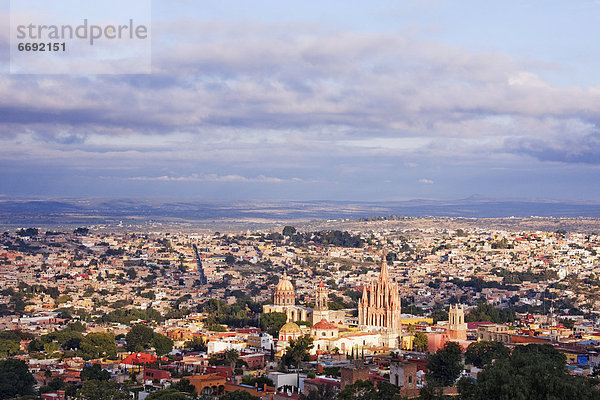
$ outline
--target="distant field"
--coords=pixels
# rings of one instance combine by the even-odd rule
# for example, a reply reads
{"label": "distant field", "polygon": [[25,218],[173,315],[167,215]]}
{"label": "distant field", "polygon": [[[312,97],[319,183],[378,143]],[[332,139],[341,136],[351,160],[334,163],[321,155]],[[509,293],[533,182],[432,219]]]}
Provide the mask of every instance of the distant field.
{"label": "distant field", "polygon": [[[566,229],[570,231],[600,231],[600,204],[550,201],[502,200],[472,197],[467,199],[452,201],[417,200],[398,202],[377,202],[291,201],[286,202],[174,200],[156,199],[86,199],[0,200],[0,225],[6,228],[28,226],[46,227],[94,225],[114,229],[159,229],[169,227],[177,227],[181,229],[220,229],[225,231],[245,229],[266,229],[288,223],[308,227],[343,227],[351,229],[358,226],[393,226],[410,228],[418,217],[420,226],[445,227],[457,226],[505,229],[542,230]],[[387,221],[375,221],[380,217],[393,215],[410,218],[389,217]]]}

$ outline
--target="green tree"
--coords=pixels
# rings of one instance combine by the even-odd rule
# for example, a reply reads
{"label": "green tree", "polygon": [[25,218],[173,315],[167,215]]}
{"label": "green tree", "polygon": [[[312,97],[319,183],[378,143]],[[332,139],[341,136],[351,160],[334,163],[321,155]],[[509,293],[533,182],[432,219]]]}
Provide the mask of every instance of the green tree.
{"label": "green tree", "polygon": [[102,369],[100,364],[95,364],[91,366],[84,366],[80,376],[83,381],[91,380],[108,381],[111,376],[110,372]]}
{"label": "green tree", "polygon": [[0,339],[9,340],[11,340],[18,343],[22,340],[31,340],[35,338],[36,337],[32,334],[28,332],[24,332],[20,330],[8,330],[4,331],[0,331]]}
{"label": "green tree", "polygon": [[225,262],[230,265],[234,264],[235,262],[235,257],[233,255],[229,254],[228,254],[225,259]]}
{"label": "green tree", "polygon": [[27,365],[24,361],[10,358],[4,360],[0,360],[0,398],[5,399],[12,398],[18,395],[27,395],[33,393],[33,387],[35,380],[29,370]]}
{"label": "green tree", "polygon": [[154,337],[154,333],[153,329],[143,324],[139,324],[132,327],[125,337],[126,341],[126,347],[128,351],[133,352],[139,352],[143,351],[150,346],[151,341]]}
{"label": "green tree", "polygon": [[66,303],[72,300],[71,296],[70,296],[66,294],[62,294],[64,295],[61,295],[56,299],[56,303],[59,304]]}
{"label": "green tree", "polygon": [[130,394],[122,385],[112,381],[106,381],[90,380],[84,382],[81,388],[77,392],[75,399],[78,400],[130,400],[131,398]]}
{"label": "green tree", "polygon": [[465,317],[465,322],[478,322],[487,321],[497,323],[501,323],[500,318],[498,310],[489,303],[485,301],[480,301],[477,306],[468,313]]}
{"label": "green tree", "polygon": [[260,321],[261,329],[267,332],[273,336],[277,336],[281,328],[287,321],[287,316],[285,313],[275,312],[270,313],[264,313],[260,315]]}
{"label": "green tree", "polygon": [[181,392],[191,393],[195,393],[196,392],[196,388],[192,385],[188,379],[182,378],[184,379],[181,379],[177,382],[172,384],[170,388],[174,389]]}
{"label": "green tree", "polygon": [[81,343],[83,339],[83,335],[79,332],[66,329],[62,331],[56,332],[54,336],[56,340],[64,350],[72,350],[81,348]]}
{"label": "green tree", "polygon": [[39,232],[40,231],[36,228],[24,228],[17,230],[16,234],[19,236],[23,237],[28,236],[37,236]]}
{"label": "green tree", "polygon": [[283,229],[282,233],[284,237],[285,236],[290,237],[296,233],[296,229],[292,226],[285,226]]}
{"label": "green tree", "polygon": [[44,352],[48,355],[50,355],[57,351],[60,347],[60,345],[56,342],[47,342],[49,343],[44,343],[43,348],[44,346]]}
{"label": "green tree", "polygon": [[93,332],[86,335],[81,341],[80,354],[84,359],[89,359],[103,357],[116,357],[116,347],[115,338],[113,334],[99,332],[97,333]]}
{"label": "green tree", "polygon": [[43,348],[43,343],[38,339],[34,339],[30,341],[30,342],[27,349],[29,353],[34,352],[38,352],[43,351],[44,347]]}
{"label": "green tree", "polygon": [[441,308],[436,308],[432,311],[431,316],[435,322],[433,323],[437,323],[439,321],[447,321],[449,317],[448,310]]}
{"label": "green tree", "polygon": [[475,366],[480,368],[491,363],[493,359],[506,358],[510,355],[510,349],[505,346],[502,343],[493,341],[480,341],[471,343],[467,348],[465,352],[465,361]]}
{"label": "green tree", "polygon": [[173,349],[173,341],[168,337],[158,333],[154,333],[152,341],[152,346],[155,350],[157,355],[160,356],[170,353]]}
{"label": "green tree", "polygon": [[137,274],[134,268],[129,268],[126,272],[127,275],[130,280],[134,280],[137,276]]}
{"label": "green tree", "polygon": [[65,329],[66,330],[68,330],[76,332],[85,332],[86,330],[85,326],[79,321],[75,321],[77,322],[69,323]]}
{"label": "green tree", "polygon": [[0,357],[6,357],[18,354],[20,351],[20,343],[12,340],[3,339],[0,339]]}
{"label": "green tree", "polygon": [[494,363],[487,364],[479,374],[476,383],[462,378],[457,385],[462,398],[466,400],[493,399],[566,400],[571,399],[600,399],[600,392],[595,386],[595,380],[569,374],[567,369],[565,356],[549,344],[531,344],[524,346],[516,346],[509,357],[496,359]]}
{"label": "green tree", "polygon": [[203,337],[199,336],[200,337],[195,337],[191,340],[184,343],[185,348],[191,349],[192,351],[205,352],[207,351],[207,345]]}
{"label": "green tree", "polygon": [[166,389],[158,390],[149,394],[146,398],[146,400],[191,400],[196,397],[188,393],[183,393],[173,388],[168,388]]}
{"label": "green tree", "polygon": [[259,397],[254,396],[246,392],[238,390],[235,390],[237,391],[227,393],[219,398],[219,400],[259,400]]}
{"label": "green tree", "polygon": [[235,369],[236,363],[239,357],[239,353],[237,350],[233,349],[229,349],[224,352],[224,358],[227,363],[231,366],[232,370]]}
{"label": "green tree", "polygon": [[417,332],[414,337],[413,342],[413,348],[414,350],[423,352],[427,350],[428,346],[428,335],[422,332]]}
{"label": "green tree", "polygon": [[440,349],[435,353],[428,356],[426,365],[428,370],[426,376],[428,383],[434,383],[440,386],[452,386],[462,370],[462,350],[459,344],[452,342],[447,342],[442,349]]}
{"label": "green tree", "polygon": [[84,236],[88,234],[89,232],[89,228],[83,227],[79,227],[74,230],[74,233],[77,235],[84,235]]}
{"label": "green tree", "polygon": [[396,253],[394,252],[388,252],[386,256],[386,260],[389,265],[393,264],[393,262],[398,260],[398,257]]}
{"label": "green tree", "polygon": [[295,340],[291,339],[288,343],[288,345],[286,348],[286,356],[292,359],[296,362],[297,374],[297,387],[299,387],[299,382],[300,362],[305,359],[309,355],[309,351],[314,347],[312,337],[308,335],[304,335]]}
{"label": "green tree", "polygon": [[311,390],[300,395],[300,400],[331,400],[336,398],[337,394],[332,385],[318,384],[316,390]]}
{"label": "green tree", "polygon": [[359,380],[353,384],[347,386],[339,393],[338,400],[401,400],[404,398],[399,394],[401,388],[386,382],[379,382],[376,387],[372,381]]}

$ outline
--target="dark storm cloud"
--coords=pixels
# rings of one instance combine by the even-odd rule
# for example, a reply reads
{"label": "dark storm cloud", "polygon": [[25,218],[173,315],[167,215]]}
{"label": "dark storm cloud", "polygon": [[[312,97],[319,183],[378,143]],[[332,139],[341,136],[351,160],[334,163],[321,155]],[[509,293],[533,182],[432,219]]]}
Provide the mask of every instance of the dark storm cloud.
{"label": "dark storm cloud", "polygon": [[525,139],[510,141],[507,142],[507,150],[510,152],[532,156],[541,161],[551,161],[567,163],[600,164],[600,133],[596,133],[579,138],[558,137],[553,140],[543,140]]}

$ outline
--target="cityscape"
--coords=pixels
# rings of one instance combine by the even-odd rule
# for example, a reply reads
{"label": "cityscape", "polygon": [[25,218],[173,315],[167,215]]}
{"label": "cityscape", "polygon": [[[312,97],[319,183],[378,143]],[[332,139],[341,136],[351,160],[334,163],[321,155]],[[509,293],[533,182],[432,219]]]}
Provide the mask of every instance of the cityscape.
{"label": "cityscape", "polygon": [[600,96],[599,1],[508,0],[500,2],[432,0],[227,1],[103,0],[0,0],[0,400],[549,400],[600,399]]}
{"label": "cityscape", "polygon": [[[560,378],[591,398],[597,394],[593,381],[599,370],[600,234],[559,230],[553,232],[444,227],[461,221],[439,218],[435,227],[426,219],[413,218],[410,227],[400,227],[398,220],[388,217],[356,222],[365,230],[303,232],[290,225],[267,231],[182,233],[178,232],[116,232],[92,226],[65,231],[24,228],[3,232],[0,242],[2,355],[9,360],[26,360],[29,373],[23,385],[35,386],[43,398],[105,398],[104,390],[114,398],[258,398],[262,399],[352,397],[368,393],[414,399],[429,390],[436,396],[479,396],[486,391],[477,378],[484,375],[487,386],[503,383],[493,376],[499,357],[512,362],[517,348],[543,353],[560,363]],[[524,371],[518,379],[535,379]],[[14,395],[7,386],[2,396]]]}

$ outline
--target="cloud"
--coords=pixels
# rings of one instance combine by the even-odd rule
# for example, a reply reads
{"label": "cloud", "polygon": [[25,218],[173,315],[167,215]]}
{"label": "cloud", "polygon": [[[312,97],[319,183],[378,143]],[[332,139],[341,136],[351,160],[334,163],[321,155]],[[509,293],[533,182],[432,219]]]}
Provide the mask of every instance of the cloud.
{"label": "cloud", "polygon": [[233,174],[225,175],[209,174],[203,175],[193,174],[189,176],[168,176],[166,175],[153,177],[145,176],[138,176],[127,178],[127,179],[135,181],[150,181],[173,182],[227,182],[250,183],[281,183],[300,182],[303,180],[299,178],[284,179],[276,177],[272,177],[263,175],[259,175],[255,177],[249,177]]}
{"label": "cloud", "polygon": [[530,138],[509,141],[507,144],[507,151],[519,154],[525,154],[533,157],[541,161],[550,161],[566,163],[576,163],[600,165],[600,133],[596,133],[585,136],[572,138],[568,137],[549,138],[547,139],[542,138],[538,139]]}
{"label": "cloud", "polygon": [[352,127],[348,132],[366,130],[379,136],[446,136],[487,135],[483,118],[504,115],[542,119],[549,117],[599,121],[600,112],[595,105],[600,99],[600,90],[592,88],[554,88],[527,69],[528,65],[501,53],[474,53],[439,43],[413,41],[397,35],[328,30],[317,25],[297,24],[263,24],[255,22],[200,21],[190,19],[158,24],[153,38],[157,40],[153,62],[156,73],[150,76],[42,76],[38,77],[4,76],[0,78],[0,109],[12,133],[31,130],[47,136],[68,128],[106,135],[126,135],[132,130],[147,134],[163,134],[176,131],[200,134],[207,128],[258,129],[310,129]]}
{"label": "cloud", "polygon": [[[69,178],[75,170],[91,177],[79,186],[65,177],[63,185],[90,187],[96,177],[111,175],[138,190],[146,190],[145,182],[171,182],[173,187],[217,186],[222,183],[250,183],[283,189],[296,182],[313,187],[299,195],[317,198],[334,192],[359,198],[366,187],[375,188],[373,182],[386,182],[391,189],[410,184],[419,196],[435,182],[420,176],[436,176],[435,188],[453,184],[449,170],[470,177],[483,171],[482,166],[510,171],[519,166],[541,170],[546,162],[598,164],[598,135],[594,132],[600,120],[600,87],[554,86],[542,78],[544,71],[557,67],[535,60],[520,60],[507,54],[475,52],[433,41],[416,40],[397,34],[365,33],[300,23],[270,24],[253,21],[203,21],[189,18],[170,22],[154,21],[153,75],[43,76],[0,75],[0,166],[17,177],[36,171],[60,171]],[[201,181],[207,185],[185,185]],[[11,190],[7,183],[1,190]]]}

